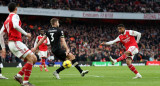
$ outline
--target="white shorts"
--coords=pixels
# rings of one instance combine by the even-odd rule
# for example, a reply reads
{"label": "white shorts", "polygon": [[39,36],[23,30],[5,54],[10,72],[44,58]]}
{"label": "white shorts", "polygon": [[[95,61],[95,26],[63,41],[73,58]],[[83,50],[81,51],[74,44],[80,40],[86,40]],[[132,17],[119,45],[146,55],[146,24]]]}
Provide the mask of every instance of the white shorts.
{"label": "white shorts", "polygon": [[39,58],[44,57],[48,58],[47,57],[47,51],[40,51],[38,52]]}
{"label": "white shorts", "polygon": [[9,41],[8,44],[10,50],[13,54],[19,58],[23,57],[24,58],[30,53],[32,53],[32,51],[27,48],[27,46],[20,41]]}
{"label": "white shorts", "polygon": [[128,57],[132,57],[130,58],[133,59],[136,53],[137,54],[139,52],[138,48],[135,46],[130,46],[128,50],[126,51],[129,51],[131,54],[132,55]]}

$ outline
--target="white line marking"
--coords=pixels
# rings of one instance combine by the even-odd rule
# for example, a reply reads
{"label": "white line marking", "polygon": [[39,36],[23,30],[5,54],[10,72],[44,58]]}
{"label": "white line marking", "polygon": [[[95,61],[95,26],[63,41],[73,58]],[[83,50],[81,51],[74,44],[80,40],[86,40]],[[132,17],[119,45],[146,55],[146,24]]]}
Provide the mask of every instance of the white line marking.
{"label": "white line marking", "polygon": [[[75,76],[81,76],[77,74],[59,74],[61,75],[65,75],[70,76],[68,75]],[[86,75],[85,77],[89,76],[92,77],[104,77],[104,76],[92,75]]]}

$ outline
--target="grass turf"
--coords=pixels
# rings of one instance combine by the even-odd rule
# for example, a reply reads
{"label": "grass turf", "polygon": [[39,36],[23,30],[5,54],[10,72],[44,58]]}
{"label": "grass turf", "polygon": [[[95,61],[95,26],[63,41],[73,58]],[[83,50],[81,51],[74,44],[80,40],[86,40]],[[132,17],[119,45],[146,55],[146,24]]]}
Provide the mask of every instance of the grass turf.
{"label": "grass turf", "polygon": [[[129,70],[128,67],[124,66],[120,66],[118,67],[82,67],[82,69],[91,71],[85,77],[81,77],[78,71],[73,67],[69,69],[67,69],[61,72],[60,75],[61,80],[58,80],[54,78],[52,74],[57,68],[58,67],[49,67],[49,72],[45,72],[43,69],[42,73],[39,69],[39,68],[34,67],[29,81],[37,86],[160,86],[160,67],[158,66],[136,66],[137,70],[142,74],[143,78],[141,79],[133,79],[131,78],[135,76],[134,73]],[[20,84],[14,80],[13,81],[13,76],[21,69],[19,68],[3,68],[2,71],[4,76],[8,77],[10,79],[6,80],[0,80],[0,86],[20,86]]]}

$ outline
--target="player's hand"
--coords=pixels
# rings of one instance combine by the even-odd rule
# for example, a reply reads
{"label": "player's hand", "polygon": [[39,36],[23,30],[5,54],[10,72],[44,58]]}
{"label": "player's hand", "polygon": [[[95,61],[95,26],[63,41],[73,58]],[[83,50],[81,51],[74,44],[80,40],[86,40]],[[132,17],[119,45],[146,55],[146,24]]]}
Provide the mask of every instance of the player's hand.
{"label": "player's hand", "polygon": [[66,51],[66,56],[68,56],[70,52],[70,50],[68,48]]}
{"label": "player's hand", "polygon": [[107,44],[104,43],[106,42],[103,42],[99,45],[103,45],[102,46]]}
{"label": "player's hand", "polygon": [[34,48],[32,48],[31,51],[34,52],[37,50]]}
{"label": "player's hand", "polygon": [[31,33],[27,33],[26,37],[27,36],[30,40],[31,38]]}
{"label": "player's hand", "polygon": [[6,49],[4,47],[2,50],[2,56],[1,54],[2,58],[4,58],[6,57]]}

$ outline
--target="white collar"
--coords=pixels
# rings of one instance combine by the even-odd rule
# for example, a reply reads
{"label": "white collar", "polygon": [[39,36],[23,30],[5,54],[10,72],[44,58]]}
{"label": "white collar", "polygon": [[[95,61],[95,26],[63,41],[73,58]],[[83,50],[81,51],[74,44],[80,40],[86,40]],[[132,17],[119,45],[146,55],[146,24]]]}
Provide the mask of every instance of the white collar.
{"label": "white collar", "polygon": [[8,14],[16,14],[12,12],[10,13]]}

